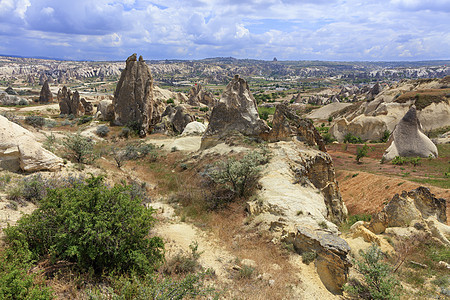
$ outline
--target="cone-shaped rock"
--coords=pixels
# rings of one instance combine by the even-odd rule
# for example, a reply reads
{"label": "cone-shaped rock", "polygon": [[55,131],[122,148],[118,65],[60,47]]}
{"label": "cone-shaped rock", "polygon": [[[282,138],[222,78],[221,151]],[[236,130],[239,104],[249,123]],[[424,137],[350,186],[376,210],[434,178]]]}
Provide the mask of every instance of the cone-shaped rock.
{"label": "cone-shaped rock", "polygon": [[391,144],[382,157],[386,160],[391,160],[397,156],[406,157],[430,157],[428,156],[437,157],[438,155],[438,151],[436,146],[421,130],[421,126],[418,120],[415,106],[412,106],[395,128],[391,136]]}
{"label": "cone-shaped rock", "polygon": [[122,72],[121,76],[116,88],[113,101],[115,117],[115,124],[120,125],[125,125],[128,123],[133,122],[141,124],[141,134],[144,134],[148,131],[156,124],[160,122],[162,114],[165,108],[163,103],[153,97],[153,79],[149,68],[142,58],[141,55],[138,62],[135,53],[126,60],[126,67]]}
{"label": "cone-shaped rock", "polygon": [[187,103],[190,105],[197,106],[201,103],[211,107],[215,105],[217,101],[214,97],[214,95],[210,92],[205,90],[202,85],[198,84],[194,85],[189,92],[188,99]]}
{"label": "cone-shaped rock", "polygon": [[49,84],[47,79],[44,83],[40,92],[39,102],[42,103],[48,103],[53,101],[53,96],[50,90]]}
{"label": "cone-shaped rock", "polygon": [[211,113],[210,122],[205,133],[202,138],[201,148],[207,148],[212,147],[228,136],[238,133],[248,136],[259,136],[263,133],[267,133],[269,129],[267,125],[259,117],[256,101],[251,93],[247,83],[245,80],[236,75],[234,79],[228,84],[218,104],[213,109]]}
{"label": "cone-shaped rock", "polygon": [[80,97],[78,91],[75,91],[73,94],[66,86],[62,86],[64,87],[58,91],[57,97],[59,104],[60,109],[60,113],[63,114],[67,115],[71,114],[75,116],[80,116],[85,114],[85,109],[81,101],[80,102]]}

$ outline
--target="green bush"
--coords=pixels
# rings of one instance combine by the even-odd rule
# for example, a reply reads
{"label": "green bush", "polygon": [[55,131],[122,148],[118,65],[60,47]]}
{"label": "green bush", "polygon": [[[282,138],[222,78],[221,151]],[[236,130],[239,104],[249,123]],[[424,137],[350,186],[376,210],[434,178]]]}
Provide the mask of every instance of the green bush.
{"label": "green bush", "polygon": [[378,300],[399,299],[399,288],[401,287],[399,282],[392,274],[392,270],[388,264],[382,262],[384,255],[380,249],[374,244],[366,251],[360,250],[361,259],[354,261],[355,268],[363,277],[363,283],[355,282],[350,282],[346,287],[347,291],[354,295],[356,295],[363,299],[376,299]]}
{"label": "green bush", "polygon": [[101,137],[106,137],[108,134],[110,130],[107,125],[101,125],[96,128],[96,134]]}
{"label": "green bush", "polygon": [[362,140],[361,138],[350,133],[347,133],[344,137],[344,143],[360,144],[364,142]]}
{"label": "green bush", "polygon": [[166,99],[166,103],[169,104],[173,104],[174,103],[174,99],[170,98],[167,100]]}
{"label": "green bush", "polygon": [[317,258],[317,253],[314,251],[306,251],[301,254],[302,258],[302,262],[308,265],[312,262]]}
{"label": "green bush", "polygon": [[269,158],[266,150],[262,150],[258,151],[253,151],[245,155],[242,159],[230,158],[224,161],[220,161],[212,165],[207,166],[204,174],[214,182],[214,183],[222,185],[233,192],[237,196],[242,197],[248,195],[249,193],[256,184],[262,172],[262,165],[268,162]]}
{"label": "green bush", "polygon": [[25,123],[34,127],[42,128],[45,124],[45,118],[41,116],[30,115],[32,116],[27,116],[25,119]]}
{"label": "green bush", "polygon": [[76,134],[69,134],[63,139],[62,143],[65,148],[66,152],[66,157],[72,161],[78,163],[92,163],[96,158],[94,151],[94,142],[90,138],[82,136],[79,132]]}
{"label": "green bush", "polygon": [[199,110],[203,112],[207,112],[209,109],[209,107],[205,106],[206,107],[201,107]]}
{"label": "green bush", "polygon": [[389,130],[385,130],[383,133],[383,135],[380,140],[381,143],[386,143],[388,141],[391,134]]}
{"label": "green bush", "polygon": [[330,144],[336,141],[336,140],[330,133],[326,133],[322,135],[322,137],[324,141],[325,144]]}
{"label": "green bush", "polygon": [[93,119],[93,117],[92,116],[88,116],[84,115],[78,120],[77,124],[80,125],[88,123],[92,121]]}
{"label": "green bush", "polygon": [[46,286],[44,281],[39,279],[38,274],[29,273],[28,270],[32,269],[31,258],[31,254],[26,244],[23,244],[19,241],[15,241],[13,245],[4,250],[0,254],[0,299],[9,300],[23,299],[38,300],[42,300],[53,299],[52,290]]}
{"label": "green bush", "polygon": [[19,220],[16,226],[5,229],[6,241],[8,245],[18,244],[27,245],[32,254],[32,259],[40,259],[44,257],[49,257],[51,261],[64,260],[71,262],[75,262],[80,269],[87,271],[91,269],[98,274],[108,270],[116,270],[120,272],[125,272],[133,270],[139,273],[149,273],[163,260],[163,241],[158,237],[147,237],[154,222],[153,211],[142,206],[140,199],[132,199],[129,192],[130,187],[123,185],[116,185],[110,188],[105,185],[102,177],[91,177],[83,184],[79,184],[74,187],[48,190],[48,194],[41,202],[40,207],[30,215],[26,215]]}
{"label": "green bush", "polygon": [[397,156],[390,162],[394,165],[399,165],[412,164],[413,166],[417,166],[421,164],[421,158],[419,157],[403,157]]}
{"label": "green bush", "polygon": [[177,300],[186,299],[219,299],[219,293],[211,286],[206,285],[206,279],[212,277],[212,271],[193,274],[187,274],[184,278],[177,280],[167,277],[163,279],[157,277],[153,275],[147,275],[144,277],[123,275],[119,277],[110,277],[112,288],[108,288],[106,292],[103,288],[96,288],[87,292],[88,299],[97,300],[107,300],[111,299],[124,300],[134,299],[132,300],[165,299]]}

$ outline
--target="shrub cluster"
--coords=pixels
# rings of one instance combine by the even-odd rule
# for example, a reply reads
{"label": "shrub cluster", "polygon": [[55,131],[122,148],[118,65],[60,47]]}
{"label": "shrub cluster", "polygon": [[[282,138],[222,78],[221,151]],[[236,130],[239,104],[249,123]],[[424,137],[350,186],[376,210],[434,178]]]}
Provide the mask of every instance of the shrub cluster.
{"label": "shrub cluster", "polygon": [[110,148],[110,153],[115,161],[118,168],[121,168],[125,162],[131,160],[135,160],[146,157],[150,157],[150,161],[156,161],[158,154],[154,145],[139,141],[140,142],[131,143],[127,145],[123,148],[116,147],[114,146]]}
{"label": "shrub cluster", "polygon": [[403,157],[397,156],[390,162],[394,165],[399,165],[412,164],[413,166],[417,166],[421,164],[421,158],[419,157]]}
{"label": "shrub cluster", "polygon": [[27,116],[25,119],[25,123],[34,127],[42,128],[45,124],[45,118],[41,116],[31,115],[32,116]]}
{"label": "shrub cluster", "polygon": [[96,134],[101,137],[106,137],[108,134],[110,130],[107,125],[101,125],[96,128]]}
{"label": "shrub cluster", "polygon": [[363,143],[362,139],[360,137],[356,136],[351,133],[347,133],[344,137],[344,143],[360,144]]}

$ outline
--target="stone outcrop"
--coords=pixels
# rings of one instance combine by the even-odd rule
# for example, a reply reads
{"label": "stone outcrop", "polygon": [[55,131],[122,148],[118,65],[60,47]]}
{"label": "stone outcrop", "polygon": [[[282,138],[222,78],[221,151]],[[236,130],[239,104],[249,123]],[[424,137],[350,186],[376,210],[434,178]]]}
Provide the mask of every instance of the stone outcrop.
{"label": "stone outcrop", "polygon": [[269,131],[269,127],[259,118],[256,101],[251,93],[247,83],[245,80],[236,75],[234,79],[228,84],[218,104],[212,110],[210,118],[210,122],[205,133],[202,138],[202,142],[201,146],[203,149],[211,147],[215,145],[225,138],[237,134],[241,134],[248,136],[257,137]]}
{"label": "stone outcrop", "polygon": [[334,293],[338,293],[346,281],[350,264],[347,256],[349,249],[345,241],[340,238],[337,224],[345,221],[347,217],[347,210],[341,198],[334,172],[332,161],[328,154],[308,146],[303,142],[294,139],[288,142],[284,141],[268,144],[272,156],[259,182],[261,188],[257,195],[258,200],[247,203],[247,210],[254,216],[250,226],[257,226],[261,230],[269,230],[274,236],[274,240],[292,243],[299,253],[314,251],[319,256],[316,260],[317,271],[325,286]]}
{"label": "stone outcrop", "polygon": [[314,126],[311,120],[305,119],[300,117],[285,104],[278,104],[273,117],[273,124],[272,128],[268,134],[263,134],[264,139],[271,142],[280,141],[288,141],[295,138],[306,143],[311,146],[318,146],[321,151],[326,151],[325,145],[321,136]]}
{"label": "stone outcrop", "polygon": [[101,100],[97,106],[97,110],[96,117],[102,120],[107,121],[113,121],[114,119],[114,110],[113,101],[111,100]]}
{"label": "stone outcrop", "polygon": [[162,116],[162,121],[155,126],[154,131],[155,133],[174,134],[181,134],[187,125],[188,124],[194,121],[194,117],[187,113],[186,113],[185,109],[181,106],[174,107],[169,105],[164,112]]}
{"label": "stone outcrop", "polygon": [[409,192],[403,191],[402,194],[396,194],[388,204],[383,208],[381,212],[375,215],[368,227],[371,231],[377,234],[382,233],[389,227],[406,227],[411,226],[423,219],[427,219],[431,217],[442,223],[447,223],[446,208],[446,200],[441,198],[435,198],[428,188],[420,187]]}
{"label": "stone outcrop", "polygon": [[418,120],[415,106],[412,106],[396,127],[393,132],[390,139],[391,143],[382,157],[386,160],[391,160],[397,156],[406,157],[437,157],[438,153],[437,148],[434,144],[421,130],[421,126]]}
{"label": "stone outcrop", "polygon": [[209,107],[213,107],[217,102],[217,101],[214,97],[214,95],[210,92],[205,90],[201,84],[197,84],[193,86],[189,92],[188,97],[187,104],[194,106],[198,106],[201,104],[207,105]]}
{"label": "stone outcrop", "polygon": [[73,92],[65,86],[58,91],[57,97],[59,104],[60,110],[60,114],[65,115],[69,115],[71,114],[77,117],[87,114],[93,114],[93,108],[92,104],[84,99],[80,99],[80,95],[79,95],[78,91]]}
{"label": "stone outcrop", "polygon": [[39,102],[42,103],[48,103],[53,101],[53,96],[48,83],[48,80],[46,80],[43,84],[42,88],[40,92]]}
{"label": "stone outcrop", "polygon": [[134,122],[141,124],[141,135],[145,135],[147,132],[151,131],[153,126],[160,122],[165,108],[165,106],[160,100],[154,99],[153,90],[153,79],[149,68],[140,55],[138,62],[136,54],[132,54],[126,61],[126,67],[122,72],[121,76],[116,88],[113,101],[115,118],[114,123],[118,125],[126,125],[127,123]]}
{"label": "stone outcrop", "polygon": [[0,116],[0,168],[15,172],[21,170],[27,172],[32,172],[44,170],[53,171],[59,170],[63,164],[63,160],[42,147],[40,143],[36,141],[34,136],[31,132],[17,124],[11,122],[3,116]]}

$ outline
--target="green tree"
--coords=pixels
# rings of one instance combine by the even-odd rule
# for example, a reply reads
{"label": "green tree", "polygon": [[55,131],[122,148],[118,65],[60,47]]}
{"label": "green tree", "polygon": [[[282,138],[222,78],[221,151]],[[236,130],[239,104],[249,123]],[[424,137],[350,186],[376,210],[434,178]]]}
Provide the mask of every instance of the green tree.
{"label": "green tree", "polygon": [[356,160],[358,164],[362,163],[360,162],[361,158],[366,157],[367,157],[369,148],[367,144],[363,144],[365,145],[362,147],[357,147],[357,151]]}

